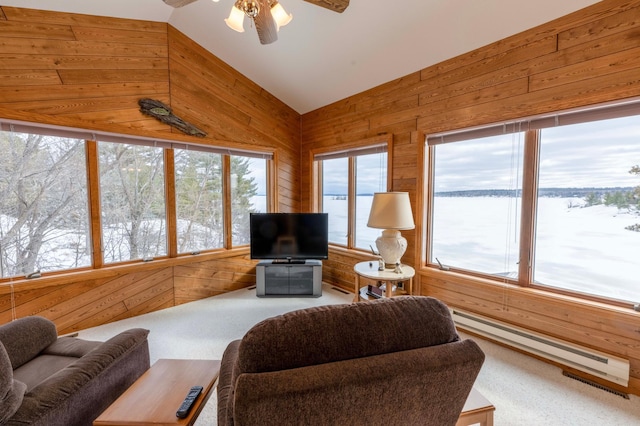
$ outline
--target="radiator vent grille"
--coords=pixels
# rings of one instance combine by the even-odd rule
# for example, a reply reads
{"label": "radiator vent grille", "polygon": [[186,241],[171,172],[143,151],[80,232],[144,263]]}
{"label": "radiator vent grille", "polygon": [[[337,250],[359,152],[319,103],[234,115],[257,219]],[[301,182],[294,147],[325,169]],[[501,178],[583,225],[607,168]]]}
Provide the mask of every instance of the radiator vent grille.
{"label": "radiator vent grille", "polygon": [[631,399],[627,393],[621,392],[611,388],[573,374],[563,370],[563,375],[567,377],[581,382],[591,386],[605,391],[621,397],[625,399]]}

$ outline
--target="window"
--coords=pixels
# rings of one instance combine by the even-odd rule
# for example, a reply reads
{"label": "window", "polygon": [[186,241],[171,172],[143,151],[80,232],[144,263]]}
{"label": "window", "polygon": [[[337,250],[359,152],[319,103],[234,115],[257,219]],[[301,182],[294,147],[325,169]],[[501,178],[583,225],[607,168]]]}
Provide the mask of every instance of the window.
{"label": "window", "polygon": [[349,248],[356,248],[369,251],[371,247],[375,247],[375,240],[380,234],[380,230],[366,227],[374,192],[386,192],[388,185],[387,171],[389,160],[387,153],[389,142],[381,143],[379,139],[344,151],[315,154],[314,158],[318,165],[319,175],[318,179],[319,185],[322,189],[319,193],[318,205],[321,212],[328,213],[329,223],[329,242]]}
{"label": "window", "polygon": [[355,203],[356,207],[355,212],[355,247],[367,250],[371,247],[376,247],[375,240],[381,235],[381,230],[366,227],[373,199],[374,192],[385,192],[387,185],[387,155],[383,151],[382,153],[361,155],[354,157],[356,170],[355,179],[355,188],[356,192]]}
{"label": "window", "polygon": [[99,142],[99,153],[100,187],[102,215],[102,235],[104,263],[110,263],[138,259],[146,259],[167,254],[166,211],[165,202],[163,148],[104,142]]}
{"label": "window", "polygon": [[637,255],[640,251],[640,101],[613,104],[481,128],[428,137],[430,202],[427,251],[429,264],[437,266],[438,260],[455,270],[508,279],[515,283],[623,303],[640,301],[640,288],[637,284],[640,268]]}
{"label": "window", "polygon": [[541,130],[540,162],[535,255],[535,283],[622,300],[640,301],[640,287],[637,282],[640,274],[640,175],[640,115]]}
{"label": "window", "polygon": [[233,246],[248,245],[250,240],[249,217],[250,213],[267,212],[267,163],[265,159],[240,156],[231,156],[230,160],[231,164],[230,168],[231,198],[231,214],[232,242]]}
{"label": "window", "polygon": [[193,253],[209,249],[224,248],[224,221],[222,178],[222,154],[193,150],[175,149],[175,181],[178,253]]}
{"label": "window", "polygon": [[322,199],[322,213],[328,213],[329,242],[332,243],[346,246],[348,241],[349,217],[349,205],[348,201],[349,185],[349,158],[338,158],[326,160],[322,162],[322,186],[323,190]]}
{"label": "window", "polygon": [[271,208],[270,190],[276,170],[273,153],[156,140],[0,119],[0,147],[4,154],[0,167],[0,279],[49,272],[93,267],[99,268],[107,264],[137,261],[246,246],[249,241],[249,213],[266,212]]}
{"label": "window", "polygon": [[0,163],[0,277],[27,275],[37,271],[47,272],[84,267],[91,265],[87,187],[84,141],[75,139],[9,131],[0,131],[0,147],[3,157]]}
{"label": "window", "polygon": [[521,132],[515,134],[474,139],[434,147],[435,163],[433,175],[434,184],[431,263],[439,261],[447,265],[488,274],[517,278],[519,255],[519,216],[521,200],[521,172],[523,139]]}

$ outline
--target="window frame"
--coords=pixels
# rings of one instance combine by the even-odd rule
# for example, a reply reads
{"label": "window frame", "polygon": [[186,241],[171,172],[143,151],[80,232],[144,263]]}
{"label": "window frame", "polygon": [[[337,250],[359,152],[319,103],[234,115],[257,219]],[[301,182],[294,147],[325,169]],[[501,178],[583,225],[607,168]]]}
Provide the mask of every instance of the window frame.
{"label": "window frame", "polygon": [[[95,236],[100,238],[101,244],[101,254],[103,265],[119,265],[131,263],[135,263],[141,261],[149,261],[157,258],[160,259],[168,258],[170,238],[168,234],[169,230],[168,225],[168,205],[166,197],[167,195],[167,178],[166,173],[167,167],[165,163],[167,157],[166,152],[168,148],[156,146],[151,146],[147,144],[122,144],[115,142],[105,142],[114,146],[118,144],[136,148],[141,146],[147,148],[161,149],[161,152],[157,152],[158,158],[162,157],[162,175],[164,214],[164,223],[166,235],[164,237],[165,253],[157,256],[144,255],[129,259],[121,260],[105,261],[104,250],[105,246],[104,241],[104,226],[100,230],[100,234]],[[102,207],[102,200],[103,188],[100,176],[100,144],[105,141],[97,140],[97,155],[96,160],[99,162],[95,166],[98,172],[98,191],[93,195],[99,198]],[[100,208],[100,218],[104,216]],[[89,167],[94,166],[92,163]],[[89,141],[85,140],[85,144]]]}
{"label": "window frame", "polygon": [[[498,285],[506,283],[556,294],[575,297],[586,300],[605,303],[616,306],[633,307],[634,301],[627,301],[534,283],[534,263],[536,236],[536,218],[540,164],[541,136],[541,129],[631,116],[640,115],[640,97],[627,100],[600,104],[587,107],[560,111],[548,114],[481,126],[434,134],[425,134],[422,154],[424,167],[423,176],[424,185],[420,192],[424,194],[423,210],[424,228],[420,234],[423,241],[421,253],[422,267],[449,271],[490,281]],[[524,132],[524,142],[522,184],[522,194],[519,254],[518,278],[498,277],[494,275],[462,269],[448,265],[444,268],[440,265],[431,261],[433,255],[432,248],[434,195],[435,147],[441,144],[452,143],[494,135],[519,132]]]}
{"label": "window frame", "polygon": [[385,191],[391,191],[393,179],[392,173],[393,155],[393,137],[390,133],[368,138],[350,144],[342,144],[340,149],[330,148],[319,149],[310,151],[310,162],[312,166],[312,175],[310,192],[312,196],[311,205],[312,212],[322,212],[323,206],[323,173],[322,160],[348,157],[348,190],[347,199],[348,205],[347,246],[330,242],[330,246],[337,247],[349,250],[368,251],[355,246],[355,234],[356,222],[355,218],[356,202],[356,166],[355,162],[357,156],[380,152],[379,149],[386,149],[387,157],[386,165],[387,171]]}
{"label": "window frame", "polygon": [[[3,143],[7,143],[6,162],[9,170],[13,169],[9,179],[3,179],[3,191],[7,192],[8,209],[22,210],[15,216],[2,210],[8,220],[2,220],[5,227],[0,247],[2,254],[0,282],[22,277],[28,278],[37,277],[43,274],[54,274],[60,271],[84,271],[92,266],[92,241],[89,205],[85,202],[89,189],[85,170],[79,173],[75,169],[87,163],[87,155],[84,140],[75,137],[26,132],[11,127],[7,128],[0,127],[3,134]],[[59,247],[63,253],[61,258],[55,255],[47,257],[47,245],[53,240],[65,240],[65,245]],[[84,241],[75,245],[74,261],[67,262],[64,253],[70,254],[70,238]],[[83,219],[71,219],[75,226],[67,226],[70,216]],[[77,203],[83,206],[72,207]]]}
{"label": "window frame", "polygon": [[[523,254],[530,251],[522,249],[526,239],[523,234],[529,224],[534,224],[530,215],[525,214],[525,207],[529,206],[528,201],[535,202],[537,187],[531,188],[526,186],[524,174],[530,172],[527,168],[527,151],[535,141],[532,134],[527,132],[523,132],[523,170],[521,194],[520,222],[518,252],[518,278],[513,278],[506,275],[503,276],[455,266],[447,264],[445,269],[439,263],[430,261],[433,257],[434,214],[433,214],[435,191],[434,186],[435,160],[436,162],[435,148],[443,143],[435,143],[425,147],[425,170],[424,174],[427,187],[425,198],[425,232],[422,262],[425,266],[454,271],[470,276],[487,279],[504,283],[516,284],[527,287],[527,273],[526,268],[527,262],[523,262]],[[488,135],[476,136],[471,133],[474,137],[444,143],[464,142],[478,138],[496,135]],[[526,198],[532,194],[534,198],[532,201]],[[514,134],[519,132],[513,130]]]}

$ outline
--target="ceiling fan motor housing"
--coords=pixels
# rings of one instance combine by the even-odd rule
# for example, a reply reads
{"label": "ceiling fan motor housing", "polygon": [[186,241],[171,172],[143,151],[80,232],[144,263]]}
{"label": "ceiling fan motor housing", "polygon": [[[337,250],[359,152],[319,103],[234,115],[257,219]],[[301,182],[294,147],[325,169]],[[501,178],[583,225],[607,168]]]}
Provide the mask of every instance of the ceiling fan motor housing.
{"label": "ceiling fan motor housing", "polygon": [[258,15],[260,10],[260,4],[256,1],[250,1],[242,0],[244,1],[239,1],[237,6],[241,10],[248,16],[255,19]]}

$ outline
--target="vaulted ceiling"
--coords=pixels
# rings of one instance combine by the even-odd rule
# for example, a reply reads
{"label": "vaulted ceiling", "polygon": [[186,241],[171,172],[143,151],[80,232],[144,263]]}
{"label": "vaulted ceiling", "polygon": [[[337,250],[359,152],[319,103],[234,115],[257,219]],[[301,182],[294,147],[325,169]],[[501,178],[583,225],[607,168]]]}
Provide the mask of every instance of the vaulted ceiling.
{"label": "vaulted ceiling", "polygon": [[293,15],[293,21],[279,31],[277,42],[261,45],[254,27],[245,19],[245,33],[234,32],[224,23],[235,0],[199,0],[180,8],[170,7],[161,0],[0,0],[0,5],[144,20],[167,22],[302,114],[368,89],[562,16],[598,2],[594,0],[409,0],[396,1],[376,0],[352,0],[344,13],[338,13],[301,0],[280,0],[281,4]]}

